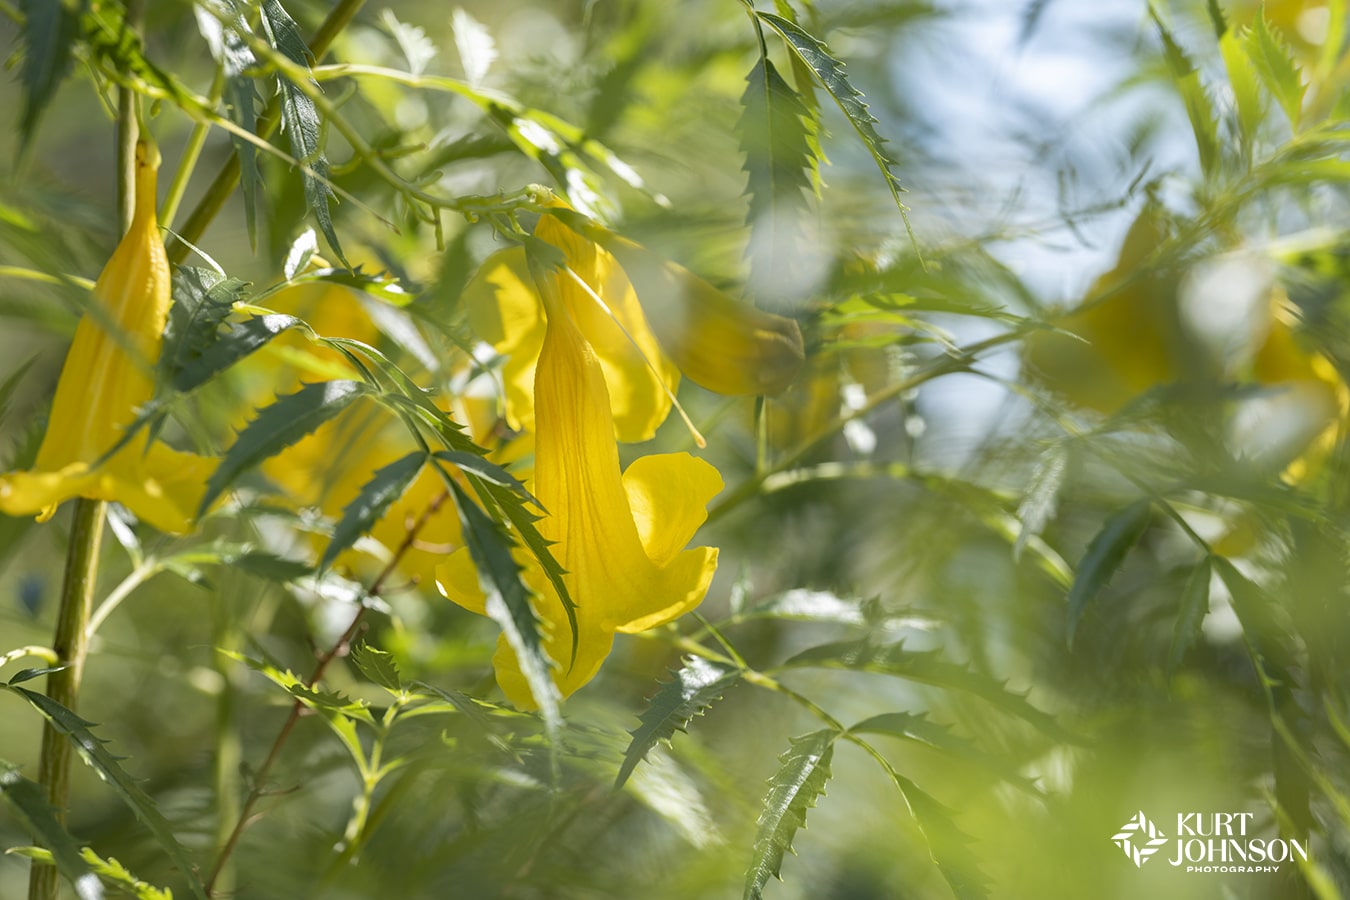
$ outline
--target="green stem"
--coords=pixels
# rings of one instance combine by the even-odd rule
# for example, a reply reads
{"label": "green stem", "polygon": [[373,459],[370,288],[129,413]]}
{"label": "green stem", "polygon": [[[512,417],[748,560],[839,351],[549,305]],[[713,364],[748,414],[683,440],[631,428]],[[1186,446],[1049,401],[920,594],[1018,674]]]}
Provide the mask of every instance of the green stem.
{"label": "green stem", "polygon": [[[102,501],[81,498],[76,503],[61,597],[52,649],[65,667],[47,677],[47,696],[68,709],[75,710],[88,646],[86,628],[91,610],[103,528],[105,505]],[[38,782],[46,787],[49,800],[59,821],[64,821],[69,792],[70,743],[48,723],[44,726],[38,769]],[[58,872],[55,867],[34,865],[30,874],[28,900],[56,900],[58,889]]]}

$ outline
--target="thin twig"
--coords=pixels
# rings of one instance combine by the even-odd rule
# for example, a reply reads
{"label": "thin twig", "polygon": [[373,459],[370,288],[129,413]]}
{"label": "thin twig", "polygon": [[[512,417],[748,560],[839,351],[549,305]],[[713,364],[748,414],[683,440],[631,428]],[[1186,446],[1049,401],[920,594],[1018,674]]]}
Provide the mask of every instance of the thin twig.
{"label": "thin twig", "polygon": [[[305,685],[310,688],[317,683],[333,660],[345,652],[362,625],[366,609],[365,600],[379,596],[385,583],[414,544],[419,533],[448,498],[448,492],[442,491],[431,502],[411,527],[389,561],[366,591],[360,607],[342,636],[319,658]],[[292,705],[290,712],[264,760],[254,774],[253,784],[242,806],[236,823],[221,849],[205,885],[207,896],[212,898],[214,887],[227,861],[235,849],[246,827],[254,820],[253,809],[266,792],[263,787],[266,776],[280,755],[304,709],[304,703],[297,699]]]}

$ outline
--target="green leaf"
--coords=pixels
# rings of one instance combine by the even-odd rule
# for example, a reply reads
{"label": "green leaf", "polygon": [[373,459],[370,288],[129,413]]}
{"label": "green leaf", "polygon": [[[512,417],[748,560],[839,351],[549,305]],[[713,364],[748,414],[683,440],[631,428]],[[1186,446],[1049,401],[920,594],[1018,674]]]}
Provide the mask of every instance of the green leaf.
{"label": "green leaf", "polygon": [[1243,42],[1250,60],[1263,84],[1283,109],[1294,132],[1299,130],[1303,96],[1307,86],[1303,84],[1300,71],[1289,49],[1276,32],[1271,30],[1265,16],[1264,9],[1253,25],[1246,31]]}
{"label": "green leaf", "polygon": [[520,577],[521,570],[512,556],[510,539],[496,522],[482,511],[438,463],[437,467],[453,497],[458,511],[464,540],[478,574],[479,584],[486,597],[486,612],[502,629],[507,642],[516,655],[522,672],[550,733],[555,736],[561,725],[558,691],[549,671],[553,663],[545,652],[540,622],[530,604],[529,591]]}
{"label": "green leaf", "polygon": [[1287,613],[1280,603],[1261,587],[1239,571],[1230,561],[1222,557],[1212,557],[1212,563],[1230,592],[1233,609],[1243,629],[1243,635],[1258,663],[1261,676],[1282,691],[1292,691],[1299,683],[1299,656],[1291,623],[1285,621]]}
{"label": "green leaf", "polygon": [[1156,0],[1150,0],[1149,9],[1163,43],[1165,59],[1183,100],[1196,142],[1202,172],[1207,176],[1212,176],[1219,158],[1218,126],[1211,102],[1200,80],[1198,71],[1165,24],[1155,5]]}
{"label": "green leaf", "polygon": [[159,364],[162,373],[177,390],[187,391],[205,382],[214,372],[203,372],[201,359],[220,339],[220,329],[232,311],[234,304],[244,298],[246,284],[238,279],[224,277],[209,268],[179,267],[174,274],[173,299]]}
{"label": "green leaf", "polygon": [[1142,536],[1148,524],[1152,504],[1146,499],[1137,501],[1109,518],[1091,542],[1078,566],[1073,583],[1068,593],[1067,610],[1067,639],[1071,647],[1077,626],[1085,609],[1112,577],[1129,552]]}
{"label": "green leaf", "polygon": [[860,722],[848,730],[850,734],[880,734],[920,744],[936,750],[945,757],[959,759],[990,771],[1019,788],[1035,794],[1040,793],[1029,780],[1018,773],[1016,767],[1000,756],[982,752],[969,740],[953,734],[948,727],[928,719],[926,714],[901,712],[877,715]]}
{"label": "green leaf", "polygon": [[449,463],[464,472],[475,475],[491,484],[507,488],[522,498],[542,508],[542,504],[525,488],[524,484],[500,466],[476,454],[462,451],[440,451],[434,454],[435,458]]}
{"label": "green leaf", "polygon": [[392,654],[363,642],[352,647],[349,656],[353,664],[372,682],[396,694],[403,693],[404,687]]}
{"label": "green leaf", "polygon": [[82,852],[83,858],[94,870],[98,875],[115,884],[139,900],[173,900],[171,890],[157,888],[137,878],[116,859],[111,857],[106,860],[100,857],[91,848],[85,847]]}
{"label": "green leaf", "polygon": [[952,818],[952,811],[898,772],[893,766],[873,750],[873,756],[900,791],[910,811],[928,844],[932,858],[958,900],[986,900],[989,895],[987,881],[969,847],[970,839],[955,824]]}
{"label": "green leaf", "polygon": [[[297,86],[280,74],[277,80],[281,98],[281,117],[283,130],[289,137],[293,156],[307,168],[301,172],[305,198],[333,252],[344,265],[350,266],[342,250],[332,223],[329,206],[332,190],[328,182],[329,165],[322,147],[319,115],[313,101]],[[263,27],[272,46],[293,63],[309,72],[311,55],[296,24],[278,0],[263,0],[261,9]]]}
{"label": "green leaf", "polygon": [[639,717],[641,725],[630,733],[632,737],[615,780],[615,789],[622,787],[639,763],[658,742],[671,740],[676,731],[684,732],[692,719],[702,714],[732,686],[739,681],[741,673],[737,668],[709,661],[697,656],[690,656],[679,670],[674,671],[671,681],[663,682],[646,709]]}
{"label": "green leaf", "polygon": [[813,72],[820,83],[835,101],[863,142],[878,167],[895,202],[901,213],[909,236],[917,251],[917,242],[907,214],[907,209],[900,196],[905,190],[892,168],[898,164],[888,154],[885,146],[886,142],[874,128],[878,120],[872,115],[860,92],[848,81],[843,63],[832,55],[825,44],[789,20],[767,12],[758,12],[758,17],[781,34],[795,55]]}
{"label": "green leaf", "polygon": [[29,146],[39,120],[70,68],[73,50],[81,33],[80,18],[88,7],[88,0],[72,3],[61,0],[22,0],[20,6],[24,16],[22,31],[24,50],[21,74],[24,91],[23,112],[20,121],[20,154],[24,153]]}
{"label": "green leaf", "polygon": [[199,517],[243,473],[301,440],[345,409],[358,398],[370,394],[372,389],[360,382],[339,380],[305,385],[296,393],[279,397],[276,402],[261,410],[238,436],[211,477],[198,512]]}
{"label": "green leaf", "polygon": [[426,454],[419,449],[377,470],[352,501],[347,504],[320,561],[319,571],[327,570],[340,554],[350,547],[376,523],[403,494],[417,477],[426,461]]}
{"label": "green leaf", "polygon": [[[221,67],[225,79],[224,98],[228,117],[244,131],[254,133],[257,128],[256,102],[258,95],[253,78],[246,74],[257,67],[257,60],[243,35],[251,31],[237,4],[231,0],[198,0],[194,7],[200,32],[207,43],[212,56]],[[232,133],[230,137],[240,164],[240,175],[250,246],[256,250],[256,198],[258,186],[257,149],[252,143]]]}
{"label": "green leaf", "polygon": [[194,389],[260,349],[276,336],[295,327],[309,331],[309,326],[300,319],[290,315],[275,313],[250,318],[232,324],[227,332],[218,335],[217,339],[198,354],[186,360],[184,366],[174,379],[174,388],[186,392]]}
{"label": "green leaf", "polygon": [[287,582],[313,574],[313,568],[305,562],[262,551],[251,551],[221,560],[221,564],[228,564],[247,573],[270,581]]}
{"label": "green leaf", "polygon": [[1169,680],[1179,667],[1186,654],[1199,638],[1203,621],[1209,610],[1209,596],[1212,567],[1211,558],[1207,556],[1193,570],[1183,590],[1168,659],[1167,672]]}
{"label": "green leaf", "polygon": [[0,793],[8,802],[19,820],[34,838],[51,852],[51,856],[60,873],[69,880],[80,900],[101,900],[105,896],[102,884],[82,856],[79,843],[67,832],[58,819],[56,809],[48,803],[46,788],[21,776],[19,768],[4,760],[0,760]]}
{"label": "green leaf", "polygon": [[104,781],[110,785],[136,816],[144,823],[187,882],[192,893],[200,900],[207,900],[205,891],[197,876],[194,864],[176,838],[172,824],[163,817],[154,801],[118,763],[118,759],[104,747],[104,741],[94,735],[90,728],[91,724],[50,698],[21,687],[8,688],[19,693],[45,717],[55,731],[66,736],[78,754]]}
{"label": "green leaf", "polygon": [[1250,147],[1264,114],[1262,98],[1258,90],[1256,72],[1244,43],[1233,29],[1229,28],[1220,34],[1219,46],[1236,106],[1239,135],[1244,147]]}
{"label": "green leaf", "polygon": [[794,277],[804,235],[802,225],[807,209],[804,193],[810,189],[810,174],[818,165],[810,143],[811,113],[790,85],[781,77],[770,60],[761,57],[747,78],[747,87],[742,97],[742,114],[738,124],[740,148],[745,155],[743,170],[747,173],[748,217],[750,233],[751,284],[763,295]]}
{"label": "green leaf", "polygon": [[1057,441],[1049,446],[1039,458],[1030,478],[1026,492],[1018,508],[1017,516],[1021,524],[1012,554],[1015,561],[1020,559],[1023,550],[1029,540],[1040,535],[1053,514],[1056,501],[1066,473],[1068,460],[1068,447],[1065,442]]}
{"label": "green leaf", "polygon": [[807,811],[815,805],[831,776],[830,765],[834,745],[839,733],[832,729],[823,729],[800,737],[790,739],[790,748],[780,758],[782,764],[769,782],[770,789],[763,802],[750,866],[747,872],[744,894],[745,900],[761,900],[764,888],[771,876],[781,878],[780,872],[783,854],[792,848],[792,841],[797,831],[805,827]]}
{"label": "green leaf", "polygon": [[909,651],[901,643],[877,644],[865,638],[860,640],[819,645],[798,653],[783,664],[784,668],[815,667],[864,671],[889,675],[946,689],[960,690],[982,698],[1007,714],[1023,719],[1048,734],[1069,742],[1082,742],[1080,738],[1061,727],[1054,718],[1031,704],[1024,695],[1009,690],[1005,684],[961,665],[943,659],[939,650]]}

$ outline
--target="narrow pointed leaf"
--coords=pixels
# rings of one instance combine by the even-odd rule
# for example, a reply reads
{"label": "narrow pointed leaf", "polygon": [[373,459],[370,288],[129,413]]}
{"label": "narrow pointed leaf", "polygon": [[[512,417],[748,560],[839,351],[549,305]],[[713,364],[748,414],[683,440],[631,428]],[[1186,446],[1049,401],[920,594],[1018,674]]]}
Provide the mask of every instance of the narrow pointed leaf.
{"label": "narrow pointed leaf", "polygon": [[[253,78],[245,74],[257,67],[257,61],[243,35],[251,31],[237,4],[231,0],[199,0],[194,8],[200,31],[225,78],[224,95],[227,116],[245,132],[254,133],[257,128],[256,102],[258,95]],[[230,135],[240,167],[240,181],[250,246],[256,248],[256,198],[258,186],[257,150],[252,143],[237,135]]]}
{"label": "narrow pointed leaf", "polygon": [[9,688],[20,694],[43,715],[57,732],[67,737],[78,754],[119,796],[128,807],[146,826],[187,883],[193,895],[202,900],[206,900],[206,892],[197,876],[194,864],[176,838],[174,826],[160,813],[154,801],[120,765],[117,758],[104,747],[104,741],[93,734],[91,724],[50,698],[21,687]]}
{"label": "narrow pointed leaf", "polygon": [[771,877],[781,878],[780,870],[784,853],[792,849],[794,835],[806,825],[807,812],[824,792],[831,773],[830,767],[834,743],[839,734],[832,729],[824,729],[790,740],[790,748],[780,757],[781,765],[769,782],[769,791],[762,804],[758,830],[747,875],[743,897],[747,900],[761,900],[764,888]]}
{"label": "narrow pointed leaf", "polygon": [[902,643],[878,644],[865,639],[820,645],[801,652],[785,662],[783,668],[814,667],[863,671],[889,675],[946,689],[965,691],[981,698],[1008,714],[1020,718],[1056,738],[1070,742],[1082,742],[1080,738],[1060,726],[1053,717],[1031,704],[1024,695],[1010,690],[1005,684],[962,665],[943,659],[939,650],[910,651]]}
{"label": "narrow pointed leaf", "polygon": [[1203,621],[1209,610],[1209,597],[1212,568],[1211,559],[1207,556],[1191,573],[1183,590],[1168,659],[1167,673],[1169,678],[1174,674],[1190,649],[1199,639]]}
{"label": "narrow pointed leaf", "polygon": [[1202,172],[1208,176],[1214,172],[1219,158],[1218,126],[1211,102],[1200,79],[1199,72],[1166,25],[1151,0],[1149,10],[1163,44],[1164,56],[1185,106],[1195,140]]}
{"label": "narrow pointed leaf", "polygon": [[[332,223],[330,209],[332,190],[328,183],[329,165],[322,148],[320,122],[317,110],[313,102],[303,91],[284,76],[280,76],[277,81],[281,99],[281,115],[283,131],[288,135],[294,157],[309,169],[301,172],[305,198],[333,252],[344,265],[350,266],[342,250]],[[297,25],[278,0],[264,0],[261,7],[263,27],[272,46],[291,61],[309,71],[311,56]]]}
{"label": "narrow pointed leaf", "polygon": [[418,476],[426,460],[426,454],[419,449],[377,470],[352,501],[346,505],[320,562],[319,570],[326,570],[340,554],[349,548],[377,522],[402,495]]}
{"label": "narrow pointed leaf", "polygon": [[1067,634],[1070,647],[1080,619],[1087,606],[1110,580],[1129,552],[1143,535],[1149,520],[1151,509],[1150,500],[1140,500],[1113,515],[1092,540],[1076,571],[1074,581],[1069,591],[1067,606]]}
{"label": "narrow pointed leaf", "polygon": [[810,188],[810,174],[817,164],[810,143],[810,112],[790,85],[781,77],[771,61],[762,57],[749,74],[742,100],[742,115],[738,124],[749,202],[747,222],[750,228],[751,284],[762,293],[792,277],[804,238],[803,219],[807,212],[805,194]]}
{"label": "narrow pointed leaf", "polygon": [[480,585],[486,597],[486,612],[502,629],[507,641],[516,655],[533,697],[551,734],[556,734],[561,724],[558,692],[550,673],[552,663],[544,649],[541,623],[530,604],[529,592],[520,577],[521,570],[511,555],[509,538],[497,523],[483,512],[442,468],[445,483],[451,492],[458,509],[464,540],[478,574]]}
{"label": "narrow pointed leaf", "polygon": [[959,759],[985,769],[995,774],[1021,789],[1034,793],[1039,793],[1030,781],[1018,773],[1015,767],[997,755],[983,752],[971,741],[952,733],[948,727],[928,719],[927,714],[902,712],[884,714],[868,718],[849,729],[850,734],[881,734],[924,745],[933,749],[948,757]]}
{"label": "narrow pointed leaf", "polygon": [[903,218],[912,243],[916,240],[908,219],[907,210],[900,196],[905,190],[893,168],[898,164],[888,153],[885,141],[876,130],[877,119],[871,113],[860,92],[847,79],[844,64],[833,56],[825,44],[789,20],[767,12],[758,12],[759,18],[781,34],[793,52],[814,74],[826,91],[836,102],[862,141],[878,167]]}
{"label": "narrow pointed leaf", "polygon": [[1039,536],[1054,513],[1055,504],[1066,473],[1068,460],[1068,446],[1062,442],[1055,442],[1043,453],[1037,463],[1017,512],[1021,527],[1013,547],[1013,560],[1019,560],[1028,540]]}
{"label": "narrow pointed leaf", "polygon": [[684,732],[692,719],[702,714],[740,679],[740,669],[710,661],[691,655],[680,669],[675,671],[671,680],[662,684],[639,718],[641,725],[631,732],[632,738],[616,778],[615,788],[622,787],[639,763],[658,742],[671,740],[676,731]]}
{"label": "narrow pointed leaf", "polygon": [[358,398],[370,394],[372,390],[363,383],[354,381],[331,381],[305,385],[298,392],[278,398],[276,402],[260,411],[238,436],[209,480],[199,511],[199,515],[243,473],[301,440],[345,409]]}
{"label": "narrow pointed leaf", "polygon": [[1306,90],[1298,67],[1288,47],[1276,32],[1271,30],[1263,11],[1245,35],[1244,45],[1253,66],[1262,83],[1279,104],[1295,132],[1299,130],[1303,97]]}
{"label": "narrow pointed leaf", "polygon": [[74,46],[81,32],[80,18],[87,6],[87,0],[72,4],[60,0],[23,0],[20,5],[24,16],[22,32],[24,51],[21,75],[24,92],[23,110],[19,125],[21,138],[21,154],[29,146],[39,120],[70,68]]}
{"label": "narrow pointed leaf", "polygon": [[102,884],[82,857],[80,845],[65,829],[57,818],[55,808],[48,803],[46,788],[23,777],[16,766],[0,759],[0,791],[18,818],[35,840],[50,851],[53,861],[62,875],[70,881],[79,900],[103,900],[105,895]]}

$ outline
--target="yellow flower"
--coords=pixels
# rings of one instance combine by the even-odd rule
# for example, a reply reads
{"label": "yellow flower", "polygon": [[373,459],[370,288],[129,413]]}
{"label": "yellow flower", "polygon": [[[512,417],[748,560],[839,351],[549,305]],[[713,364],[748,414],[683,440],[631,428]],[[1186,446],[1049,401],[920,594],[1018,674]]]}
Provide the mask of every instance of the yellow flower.
{"label": "yellow flower", "polygon": [[81,318],[59,379],[46,432],[33,470],[0,475],[0,510],[11,515],[37,514],[45,522],[61,502],[77,496],[120,502],[162,531],[188,532],[214,460],[174,450],[151,439],[147,430],[100,465],[93,465],[123,437],[124,429],[136,419],[138,408],[153,397],[154,388],[152,368],[159,354],[170,301],[170,272],[155,215],[158,150],[142,141],[136,149],[135,211],[132,224],[96,282],[92,295],[92,309]]}
{"label": "yellow flower", "polygon": [[[597,358],[608,390],[618,439],[631,442],[650,439],[669,413],[681,372],[707,389],[724,394],[775,394],[789,386],[804,362],[802,339],[796,322],[737,301],[686,270],[600,226],[559,203],[541,214],[534,236],[560,250],[570,271],[550,277],[559,298]],[[539,286],[528,270],[524,248],[511,248],[490,256],[466,289],[465,300],[471,325],[477,334],[508,358],[502,369],[508,424],[517,429],[532,430],[535,413],[534,376],[545,329]]]}
{"label": "yellow flower", "polygon": [[[686,453],[641,456],[620,474],[612,400],[601,358],[579,327],[587,317],[568,303],[569,279],[565,273],[550,273],[535,279],[544,300],[545,325],[534,375],[535,470],[530,488],[548,513],[537,525],[566,574],[562,578],[577,607],[576,656],[571,657],[572,631],[559,596],[537,565],[526,565],[524,580],[536,595],[535,608],[545,627],[545,651],[557,665],[552,676],[565,697],[593,678],[611,649],[615,632],[633,633],[664,624],[701,603],[716,568],[716,548],[683,549],[706,517],[705,505],[722,487],[721,477],[711,465]],[[466,550],[459,551],[437,570],[438,585],[447,597],[475,613],[486,614],[485,601]],[[493,660],[498,682],[509,699],[523,709],[535,705],[513,649],[501,637]]]}

